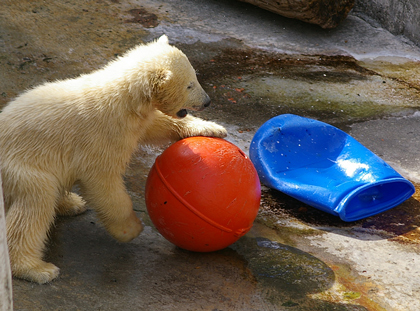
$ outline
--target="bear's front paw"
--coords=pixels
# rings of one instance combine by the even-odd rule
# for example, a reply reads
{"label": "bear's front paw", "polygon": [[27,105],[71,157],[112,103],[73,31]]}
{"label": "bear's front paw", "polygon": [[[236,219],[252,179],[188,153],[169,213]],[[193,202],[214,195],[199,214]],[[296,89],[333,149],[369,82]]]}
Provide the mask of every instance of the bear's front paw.
{"label": "bear's front paw", "polygon": [[35,263],[31,263],[31,265],[25,266],[27,265],[12,266],[12,273],[15,277],[23,279],[41,284],[47,283],[58,277],[59,273],[59,268],[53,264],[49,263],[39,260],[39,261]]}
{"label": "bear's front paw", "polygon": [[181,138],[185,138],[193,136],[201,136],[214,137],[223,138],[227,136],[227,131],[224,127],[213,122],[201,120],[202,119],[195,118],[193,122],[189,123],[187,127],[183,129],[183,134]]}
{"label": "bear's front paw", "polygon": [[227,131],[224,127],[219,125],[215,123],[212,124],[207,128],[206,129],[203,136],[206,136],[223,138],[227,136]]}
{"label": "bear's front paw", "polygon": [[127,219],[120,223],[114,222],[108,225],[107,228],[110,234],[117,240],[121,242],[129,242],[140,234],[143,230],[143,226],[140,219],[135,215],[134,210],[131,215]]}

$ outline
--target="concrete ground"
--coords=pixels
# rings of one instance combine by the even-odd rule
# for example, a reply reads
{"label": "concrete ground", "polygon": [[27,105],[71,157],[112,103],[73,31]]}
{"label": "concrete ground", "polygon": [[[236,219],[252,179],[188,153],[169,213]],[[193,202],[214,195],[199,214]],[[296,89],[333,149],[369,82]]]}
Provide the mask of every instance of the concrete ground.
{"label": "concrete ground", "polygon": [[[276,15],[235,0],[169,0],[164,1],[108,0],[75,0],[48,2],[37,0],[3,0],[0,12],[0,106],[25,89],[45,81],[69,77],[98,68],[136,44],[149,41],[165,33],[173,43],[185,52],[198,72],[199,80],[213,100],[212,106],[196,115],[219,122],[229,129],[228,139],[247,152],[254,133],[266,120],[283,113],[292,113],[321,120],[343,129],[391,164],[418,187],[420,180],[419,148],[420,118],[419,107],[420,49],[402,37],[396,37],[381,28],[374,28],[353,14],[336,29],[326,30]],[[345,223],[336,217],[317,210],[276,191],[263,187],[260,213],[252,230],[231,246],[215,253],[192,253],[173,246],[156,231],[148,218],[144,201],[144,187],[148,171],[162,148],[139,148],[125,178],[137,212],[147,226],[139,238],[127,244],[118,244],[102,229],[92,210],[73,218],[58,218],[50,236],[47,259],[61,268],[60,278],[47,285],[38,285],[17,279],[13,280],[15,310],[284,310],[420,310],[420,213],[419,192],[398,207],[378,215],[352,223]]]}

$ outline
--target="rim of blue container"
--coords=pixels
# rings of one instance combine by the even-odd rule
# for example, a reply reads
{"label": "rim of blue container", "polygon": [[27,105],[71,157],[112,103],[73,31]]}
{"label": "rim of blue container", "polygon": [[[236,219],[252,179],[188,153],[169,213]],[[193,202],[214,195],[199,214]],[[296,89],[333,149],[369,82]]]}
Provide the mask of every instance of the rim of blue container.
{"label": "rim of blue container", "polygon": [[[358,187],[346,195],[340,202],[334,210],[339,216],[343,220],[347,222],[355,221],[369,217],[383,212],[397,206],[405,201],[411,197],[414,193],[415,189],[412,183],[406,179],[402,177],[397,177],[381,180]],[[403,191],[399,196],[395,196],[394,200],[388,200],[374,209],[366,209],[366,212],[360,211],[357,213],[348,213],[347,207],[350,201],[363,191],[369,188],[380,185],[389,183],[404,183],[407,187],[405,193]]]}

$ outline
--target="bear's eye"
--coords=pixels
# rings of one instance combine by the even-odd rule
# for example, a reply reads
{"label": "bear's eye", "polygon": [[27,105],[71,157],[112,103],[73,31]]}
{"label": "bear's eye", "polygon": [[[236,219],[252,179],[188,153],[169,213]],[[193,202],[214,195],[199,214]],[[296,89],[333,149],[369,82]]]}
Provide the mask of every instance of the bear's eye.
{"label": "bear's eye", "polygon": [[192,89],[193,87],[193,83],[191,82],[187,87],[187,89]]}

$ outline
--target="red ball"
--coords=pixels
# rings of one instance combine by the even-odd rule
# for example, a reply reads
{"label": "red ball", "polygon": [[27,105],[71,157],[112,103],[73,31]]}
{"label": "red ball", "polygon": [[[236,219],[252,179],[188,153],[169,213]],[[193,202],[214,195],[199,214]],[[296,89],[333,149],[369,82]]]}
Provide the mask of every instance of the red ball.
{"label": "red ball", "polygon": [[208,252],[222,249],[232,244],[250,230],[259,210],[261,193],[260,182],[255,168],[250,160],[243,151],[233,144],[222,139],[205,137],[190,137],[177,142],[168,147],[156,160],[148,176],[145,193],[146,204],[150,218],[157,229],[166,239],[183,249],[200,252]]}

